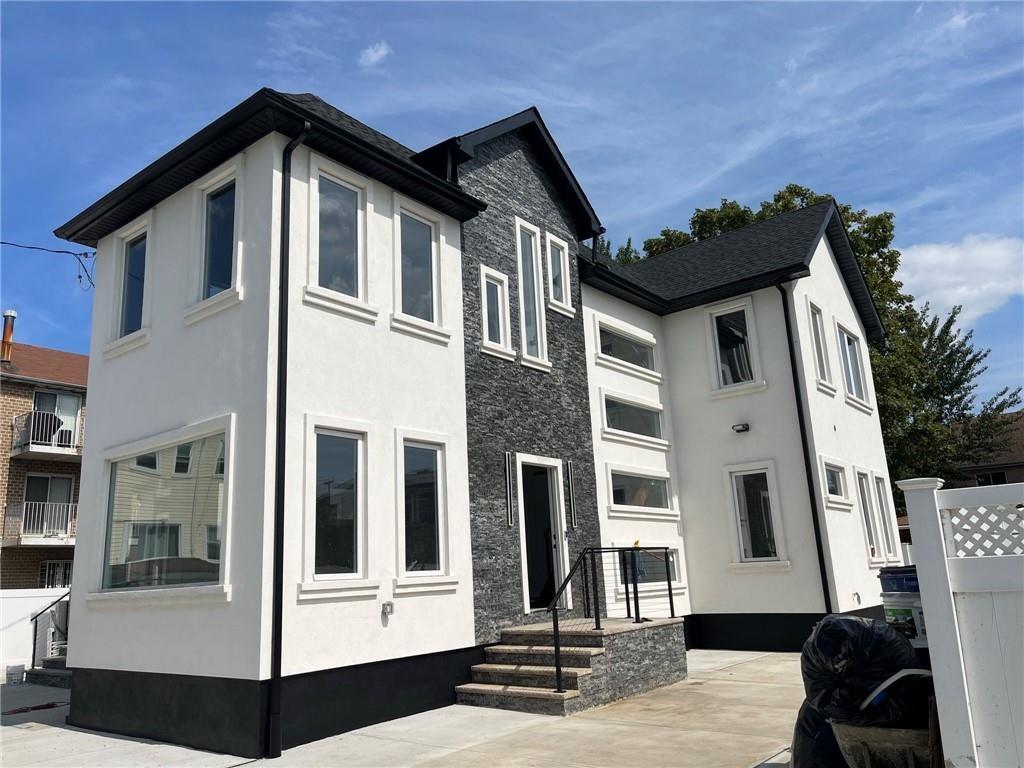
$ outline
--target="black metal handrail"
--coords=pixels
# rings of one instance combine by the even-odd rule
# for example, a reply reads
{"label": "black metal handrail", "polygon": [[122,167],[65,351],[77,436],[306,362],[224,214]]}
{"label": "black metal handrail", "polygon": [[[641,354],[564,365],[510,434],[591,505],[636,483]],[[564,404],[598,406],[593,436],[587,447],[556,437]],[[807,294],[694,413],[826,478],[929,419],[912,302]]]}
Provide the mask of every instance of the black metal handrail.
{"label": "black metal handrail", "polygon": [[[600,556],[607,553],[617,553],[617,568],[622,577],[625,594],[626,618],[633,618],[634,623],[641,623],[639,579],[640,575],[639,558],[641,553],[661,554],[664,564],[670,617],[675,618],[673,582],[670,548],[666,547],[586,547],[578,555],[565,578],[555,592],[547,608],[552,617],[552,627],[554,646],[554,660],[557,692],[564,692],[561,658],[560,603],[578,571],[583,577],[583,618],[593,619],[595,631],[602,629],[600,595],[602,590],[597,563]],[[590,568],[589,578],[586,565],[588,557]],[[632,607],[630,591],[632,583]]]}
{"label": "black metal handrail", "polygon": [[[70,596],[70,589],[58,597],[45,607],[30,617],[30,621],[33,629],[33,642],[32,649],[31,666],[35,668],[38,634],[37,620],[40,616],[48,611],[54,606],[61,602]],[[67,637],[67,627],[60,631]]]}

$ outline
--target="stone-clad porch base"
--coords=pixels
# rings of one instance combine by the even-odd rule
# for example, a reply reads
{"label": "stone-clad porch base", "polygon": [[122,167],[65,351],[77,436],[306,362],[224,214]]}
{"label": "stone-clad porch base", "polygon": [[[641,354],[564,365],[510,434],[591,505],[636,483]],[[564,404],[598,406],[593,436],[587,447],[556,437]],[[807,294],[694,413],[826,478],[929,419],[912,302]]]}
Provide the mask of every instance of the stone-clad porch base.
{"label": "stone-clad porch base", "polygon": [[567,628],[560,633],[564,691],[556,691],[555,678],[553,630],[550,624],[536,624],[502,630],[502,643],[485,648],[486,662],[472,667],[472,682],[456,687],[458,703],[545,714],[568,715],[685,679],[687,674],[683,618],[646,620],[638,624],[626,619],[604,619],[602,630]]}

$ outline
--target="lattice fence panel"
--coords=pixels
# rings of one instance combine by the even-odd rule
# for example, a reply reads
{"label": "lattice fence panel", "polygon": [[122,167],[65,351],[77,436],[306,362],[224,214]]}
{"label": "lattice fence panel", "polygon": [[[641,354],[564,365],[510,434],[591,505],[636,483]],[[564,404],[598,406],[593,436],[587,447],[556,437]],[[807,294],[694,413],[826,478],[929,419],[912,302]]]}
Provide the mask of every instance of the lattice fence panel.
{"label": "lattice fence panel", "polygon": [[1024,511],[1014,505],[984,505],[986,506],[953,508],[941,510],[947,557],[962,557],[1024,555]]}

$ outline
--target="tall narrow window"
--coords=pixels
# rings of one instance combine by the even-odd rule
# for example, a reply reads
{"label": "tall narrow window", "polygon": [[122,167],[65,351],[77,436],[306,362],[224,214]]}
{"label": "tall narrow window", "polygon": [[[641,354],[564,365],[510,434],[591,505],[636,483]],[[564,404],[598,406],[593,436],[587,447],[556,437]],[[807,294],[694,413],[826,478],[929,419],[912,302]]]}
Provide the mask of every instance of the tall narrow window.
{"label": "tall narrow window", "polygon": [[896,537],[891,525],[891,516],[888,501],[888,497],[885,478],[879,477],[874,477],[878,510],[885,548],[887,556],[892,557],[896,557]]}
{"label": "tall narrow window", "polygon": [[120,336],[125,336],[141,329],[142,325],[144,286],[145,277],[147,236],[143,234],[125,244],[123,274]]}
{"label": "tall narrow window", "polygon": [[191,471],[192,451],[192,443],[185,443],[177,447],[175,457],[174,474],[179,475],[186,475]]}
{"label": "tall narrow window", "polygon": [[219,562],[221,546],[220,537],[220,529],[218,525],[206,525],[207,550],[206,555],[208,560],[212,562]]}
{"label": "tall narrow window", "polygon": [[548,233],[546,237],[548,260],[549,295],[553,308],[562,312],[570,314],[574,313],[571,298],[570,271],[568,253],[568,246],[566,242]]}
{"label": "tall narrow window", "polygon": [[433,227],[428,223],[403,211],[400,216],[401,240],[401,312],[428,322],[435,322],[435,280]]}
{"label": "tall narrow window", "polygon": [[318,575],[331,574],[353,574],[359,571],[358,525],[360,440],[356,437],[317,432],[316,437],[316,488],[315,562],[314,573]]}
{"label": "tall narrow window", "polygon": [[819,380],[831,383],[831,373],[829,365],[822,310],[811,303],[810,307],[811,325],[815,356],[816,375]]}
{"label": "tall narrow window", "polygon": [[539,231],[520,221],[517,227],[519,258],[519,275],[520,279],[519,292],[522,344],[522,352],[525,357],[537,360],[546,360],[544,319],[540,279],[541,273],[539,254]]}
{"label": "tall narrow window", "polygon": [[605,403],[607,425],[609,428],[658,439],[662,438],[661,419],[660,411],[625,402],[606,396]]}
{"label": "tall narrow window", "polygon": [[360,203],[358,191],[320,175],[317,182],[319,211],[318,222],[319,235],[318,244],[318,283],[321,287],[357,298],[359,293],[358,254],[359,218]]}
{"label": "tall narrow window", "polygon": [[607,328],[602,325],[599,329],[599,338],[601,354],[612,357],[627,363],[650,370],[655,370],[654,357],[654,349],[651,345]]}
{"label": "tall narrow window", "polygon": [[754,377],[751,359],[747,315],[743,308],[714,315],[714,333],[716,344],[719,386],[723,387],[753,381]]}
{"label": "tall narrow window", "polygon": [[223,186],[207,194],[205,201],[205,240],[203,298],[208,298],[232,287],[235,240],[234,230],[235,210],[235,182],[231,181]]}
{"label": "tall narrow window", "polygon": [[742,557],[744,561],[778,559],[767,472],[762,471],[733,473],[734,496]]}
{"label": "tall narrow window", "polygon": [[869,556],[872,560],[881,558],[878,540],[878,534],[872,502],[868,474],[857,472],[858,499],[862,515],[866,541]]}
{"label": "tall narrow window", "polygon": [[860,347],[859,339],[840,326],[839,335],[846,387],[848,394],[862,401],[866,401],[866,391],[865,376]]}
{"label": "tall narrow window", "polygon": [[482,349],[507,358],[512,358],[511,339],[508,316],[509,312],[508,281],[505,275],[481,264],[482,337]]}
{"label": "tall narrow window", "polygon": [[404,446],[404,533],[405,571],[441,571],[441,505],[439,473],[440,469],[440,450],[434,446],[406,442]]}

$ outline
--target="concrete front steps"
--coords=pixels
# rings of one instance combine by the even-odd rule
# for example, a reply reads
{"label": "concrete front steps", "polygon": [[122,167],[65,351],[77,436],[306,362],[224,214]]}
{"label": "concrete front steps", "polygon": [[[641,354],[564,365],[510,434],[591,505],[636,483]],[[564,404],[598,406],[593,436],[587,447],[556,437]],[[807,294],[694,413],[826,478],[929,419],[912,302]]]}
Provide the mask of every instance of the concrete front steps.
{"label": "concrete front steps", "polygon": [[609,619],[601,630],[575,628],[561,633],[562,692],[556,689],[553,631],[550,625],[530,625],[503,630],[499,644],[485,648],[486,662],[472,666],[472,682],[456,687],[457,703],[543,714],[566,715],[683,679],[686,675],[685,656],[681,619],[659,619],[637,624],[623,620]]}
{"label": "concrete front steps", "polygon": [[44,658],[42,662],[42,667],[25,670],[25,683],[62,688],[71,688],[72,671],[66,668],[66,656]]}

